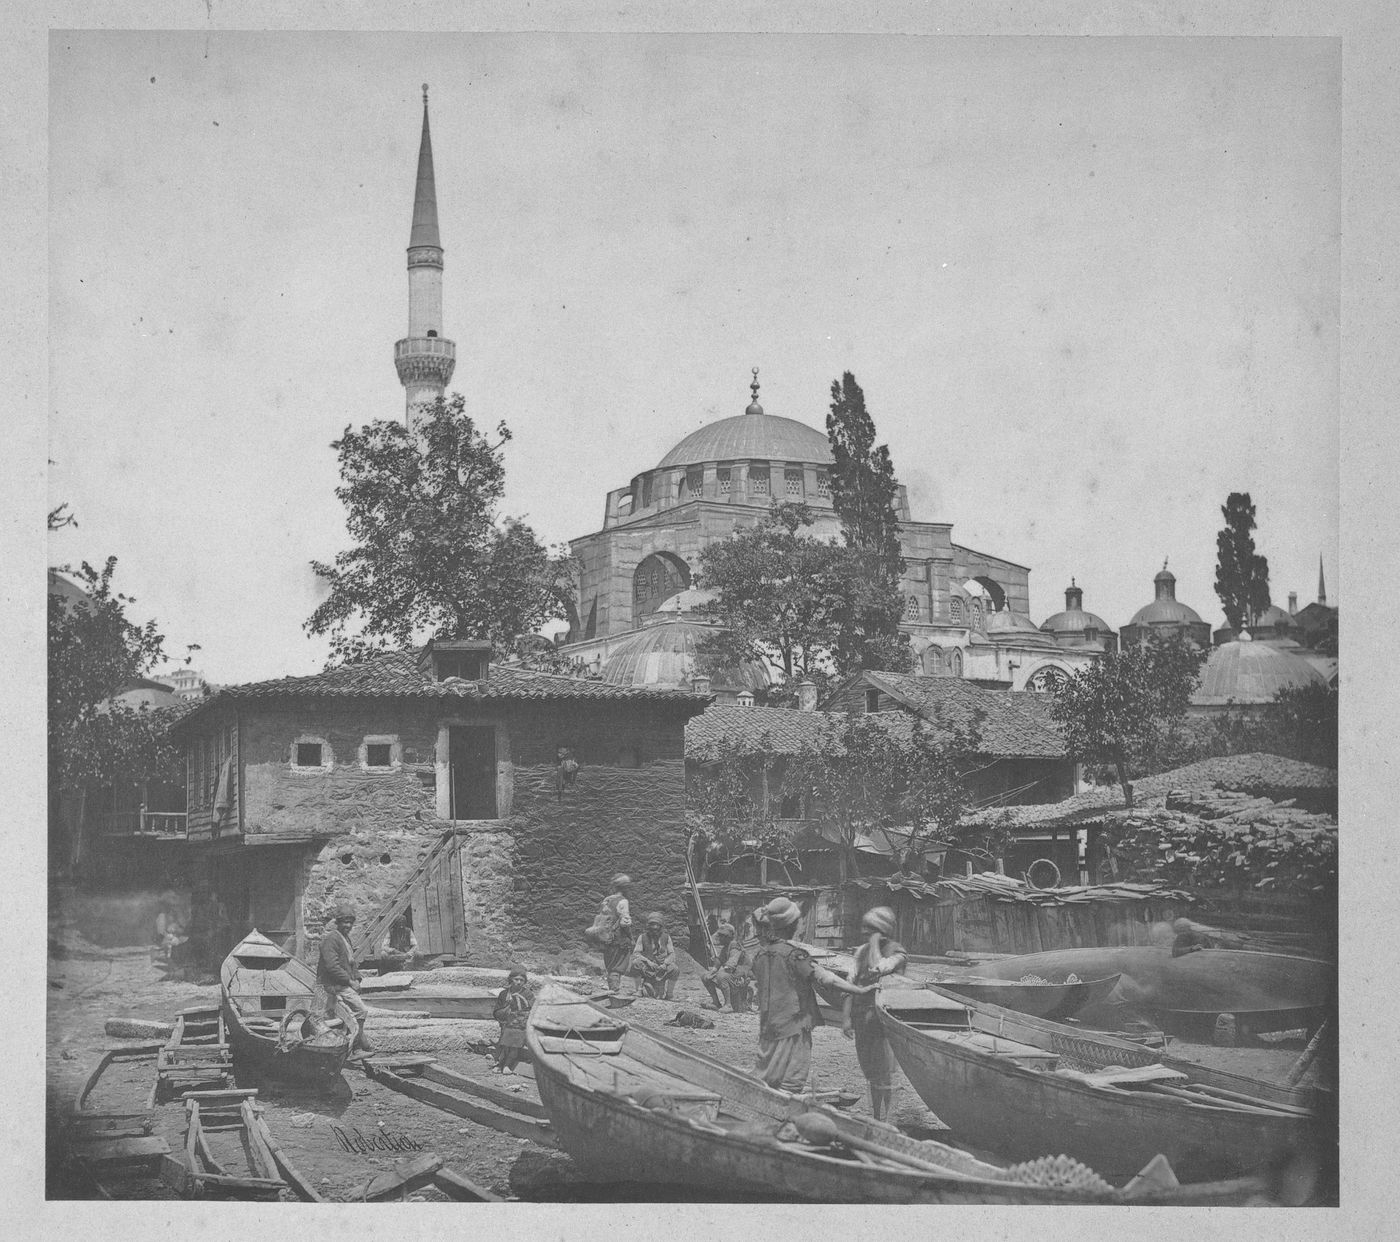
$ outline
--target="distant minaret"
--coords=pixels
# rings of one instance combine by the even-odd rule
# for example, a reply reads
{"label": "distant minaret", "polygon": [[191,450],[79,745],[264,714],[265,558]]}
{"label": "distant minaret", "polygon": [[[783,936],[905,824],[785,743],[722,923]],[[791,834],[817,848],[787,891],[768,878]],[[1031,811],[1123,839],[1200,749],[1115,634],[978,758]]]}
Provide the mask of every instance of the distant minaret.
{"label": "distant minaret", "polygon": [[1326,606],[1326,597],[1325,582],[1323,572],[1323,563],[1320,555],[1319,562],[1318,596],[1317,603]]}
{"label": "distant minaret", "polygon": [[409,291],[409,335],[395,344],[395,364],[399,378],[406,390],[406,423],[412,428],[416,407],[444,395],[455,366],[455,343],[441,337],[443,251],[439,237],[427,100],[428,85],[423,85],[424,109],[411,232],[407,255]]}

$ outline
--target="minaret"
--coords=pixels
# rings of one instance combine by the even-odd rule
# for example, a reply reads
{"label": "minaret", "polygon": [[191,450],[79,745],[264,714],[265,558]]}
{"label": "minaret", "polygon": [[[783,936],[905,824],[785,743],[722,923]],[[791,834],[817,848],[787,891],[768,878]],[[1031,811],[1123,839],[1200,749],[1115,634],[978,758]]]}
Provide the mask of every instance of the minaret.
{"label": "minaret", "polygon": [[1319,558],[1319,569],[1318,594],[1317,603],[1324,606],[1326,605],[1326,597],[1325,582],[1323,572],[1323,564],[1321,556]]}
{"label": "minaret", "polygon": [[407,255],[409,294],[409,324],[407,337],[396,342],[394,351],[397,374],[406,391],[406,423],[412,428],[417,406],[443,396],[455,366],[455,343],[441,337],[443,251],[439,237],[427,100],[428,84],[423,85],[423,118],[412,223]]}

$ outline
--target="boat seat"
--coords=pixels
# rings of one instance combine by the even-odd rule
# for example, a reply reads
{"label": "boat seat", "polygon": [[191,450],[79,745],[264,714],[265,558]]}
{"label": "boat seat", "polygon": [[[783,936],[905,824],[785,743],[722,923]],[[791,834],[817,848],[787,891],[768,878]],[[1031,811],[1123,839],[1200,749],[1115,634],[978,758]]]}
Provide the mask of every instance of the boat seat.
{"label": "boat seat", "polygon": [[930,1036],[953,1043],[968,1045],[981,1051],[993,1053],[1024,1067],[1044,1071],[1055,1070],[1060,1060],[1057,1053],[982,1031],[956,1031],[932,1029],[926,1032]]}

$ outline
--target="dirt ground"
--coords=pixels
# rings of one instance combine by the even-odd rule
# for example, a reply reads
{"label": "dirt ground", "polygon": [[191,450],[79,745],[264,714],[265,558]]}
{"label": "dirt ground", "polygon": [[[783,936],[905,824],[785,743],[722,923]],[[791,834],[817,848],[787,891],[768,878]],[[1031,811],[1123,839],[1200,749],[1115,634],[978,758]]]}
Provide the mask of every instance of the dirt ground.
{"label": "dirt ground", "polygon": [[[389,1169],[405,1152],[346,1153],[332,1126],[367,1137],[387,1133],[439,1154],[449,1168],[500,1195],[539,1200],[605,1197],[605,1192],[584,1185],[568,1156],[525,1139],[512,1137],[403,1096],[349,1066],[334,1093],[263,1084],[259,1094],[267,1124],[289,1159],[329,1200],[348,1201],[372,1175]],[[106,1020],[123,1017],[170,1021],[178,1009],[218,1002],[218,986],[165,982],[145,950],[82,950],[50,960],[47,1026],[48,1092],[52,1108],[66,1108],[103,1050],[129,1043],[104,1034]],[[1282,1080],[1302,1048],[1298,1040],[1267,1047],[1223,1048],[1177,1039],[1170,1045],[1173,1054],[1254,1077]],[[715,1029],[667,1028],[675,1037],[735,1066],[750,1067],[757,1047],[757,1014],[709,1013]],[[868,1112],[869,1103],[852,1045],[835,1027],[823,1027],[814,1032],[814,1064],[822,1090],[845,1088],[862,1096],[853,1111]],[[152,1060],[116,1063],[103,1077],[91,1106],[99,1108],[143,1108],[153,1073]],[[640,998],[622,1015],[642,1025],[660,1026],[680,1007],[698,1010],[705,995],[696,966],[687,960],[674,1003]],[[893,1122],[917,1137],[932,1137],[936,1122],[898,1070]],[[183,1109],[176,1100],[157,1109],[157,1132],[178,1152],[184,1141]],[[486,1055],[463,1051],[432,1054],[451,1069],[473,1076],[485,1076],[491,1063]],[[494,1082],[518,1085],[533,1096],[529,1079],[505,1077]],[[69,1188],[54,1183],[50,1197],[69,1197]],[[417,1196],[429,1200],[442,1197],[430,1188]],[[145,1186],[141,1194],[160,1194],[159,1186]]]}

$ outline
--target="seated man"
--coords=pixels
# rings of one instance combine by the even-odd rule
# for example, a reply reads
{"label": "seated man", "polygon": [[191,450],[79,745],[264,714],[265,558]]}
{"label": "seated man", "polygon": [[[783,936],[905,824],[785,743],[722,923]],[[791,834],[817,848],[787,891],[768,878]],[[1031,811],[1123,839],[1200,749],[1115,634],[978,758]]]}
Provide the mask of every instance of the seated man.
{"label": "seated man", "polygon": [[674,988],[680,972],[676,962],[674,946],[664,927],[664,917],[660,912],[654,911],[646,916],[644,933],[637,939],[633,952],[631,971],[639,980],[639,991],[641,995],[655,998],[674,999]]}
{"label": "seated man", "polygon": [[728,1004],[737,1012],[745,1012],[748,1008],[751,973],[748,968],[748,956],[735,941],[736,933],[734,926],[728,922],[719,924],[715,931],[716,959],[713,967],[702,975],[702,982],[713,1000],[703,1003],[702,1007],[721,1010]]}
{"label": "seated man", "polygon": [[411,917],[406,911],[394,920],[382,945],[380,955],[381,973],[411,969],[418,953],[418,943],[412,927]]}

